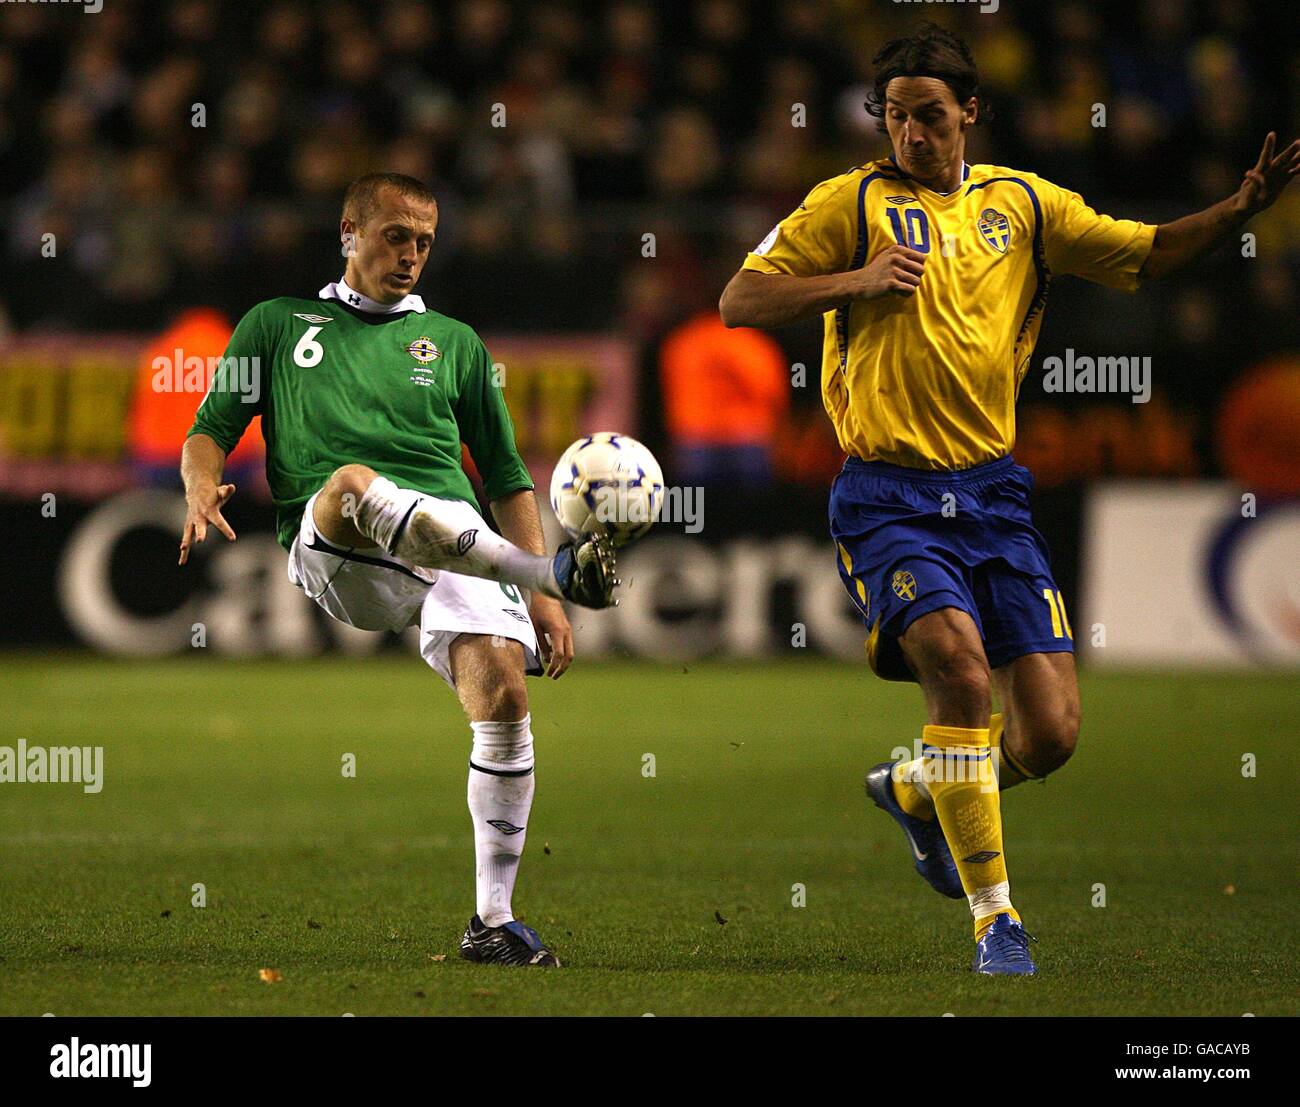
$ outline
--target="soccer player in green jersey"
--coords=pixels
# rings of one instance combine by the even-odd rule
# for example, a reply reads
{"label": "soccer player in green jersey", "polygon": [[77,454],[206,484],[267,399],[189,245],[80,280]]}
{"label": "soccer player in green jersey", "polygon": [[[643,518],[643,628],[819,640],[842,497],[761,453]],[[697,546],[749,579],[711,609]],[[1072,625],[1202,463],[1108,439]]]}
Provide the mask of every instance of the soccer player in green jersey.
{"label": "soccer player in green jersey", "polygon": [[[515,447],[513,427],[487,349],[471,327],[426,308],[414,289],[428,256],[439,218],[435,198],[418,180],[398,174],[376,173],[357,179],[346,192],[340,228],[347,261],[343,278],[321,289],[318,300],[282,297],[255,305],[236,328],[185,442],[182,463],[188,510],[180,547],[180,564],[211,527],[235,541],[221,510],[236,489],[223,481],[223,464],[254,415],[262,415],[268,481],[277,511],[278,541],[289,551],[288,578],[335,618],[360,629],[400,631],[418,624],[422,657],[456,690],[474,733],[467,791],[475,838],[477,908],[460,945],[469,960],[528,965],[559,965],[534,930],[513,919],[512,896],[534,790],[534,755],[524,673],[562,675],[573,658],[572,632],[559,598],[594,608],[610,606],[617,581],[612,547],[604,536],[564,546],[547,557],[532,481]],[[462,467],[462,441],[471,451],[501,533],[495,533],[478,513],[471,483]]]}

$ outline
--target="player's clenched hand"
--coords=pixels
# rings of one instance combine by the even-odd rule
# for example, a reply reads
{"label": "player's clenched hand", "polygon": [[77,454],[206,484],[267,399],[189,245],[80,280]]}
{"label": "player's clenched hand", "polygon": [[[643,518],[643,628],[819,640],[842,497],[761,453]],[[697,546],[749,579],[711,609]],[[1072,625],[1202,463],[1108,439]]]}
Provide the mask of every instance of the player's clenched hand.
{"label": "player's clenched hand", "polygon": [[890,293],[907,297],[914,294],[921,281],[927,255],[905,246],[895,244],[883,250],[864,267],[854,272],[854,299],[873,299]]}
{"label": "player's clenched hand", "polygon": [[574,653],[572,630],[560,600],[534,592],[530,605],[530,615],[536,632],[543,661],[547,665],[546,675],[556,680],[566,671],[573,659]]}
{"label": "player's clenched hand", "polygon": [[236,540],[236,534],[223,517],[220,510],[234,493],[236,486],[232,484],[212,485],[187,492],[187,515],[180,545],[179,564],[186,565],[191,545],[205,541],[209,525],[215,527],[230,541]]}

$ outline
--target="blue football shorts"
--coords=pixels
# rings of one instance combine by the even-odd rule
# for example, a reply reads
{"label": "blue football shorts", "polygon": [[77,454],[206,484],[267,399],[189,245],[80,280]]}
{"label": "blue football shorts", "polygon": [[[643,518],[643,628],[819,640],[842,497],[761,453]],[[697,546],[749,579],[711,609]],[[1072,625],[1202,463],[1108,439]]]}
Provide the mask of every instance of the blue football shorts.
{"label": "blue football shorts", "polygon": [[830,530],[836,543],[840,576],[868,627],[867,650],[872,669],[888,680],[914,680],[898,641],[916,618],[941,608],[954,607],[969,613],[979,630],[991,669],[1030,653],[1073,652],[1072,633],[1062,597],[1052,576],[1047,544],[1031,522],[1029,502],[1033,476],[1010,456],[955,472],[919,470],[849,457],[832,486],[829,509]]}

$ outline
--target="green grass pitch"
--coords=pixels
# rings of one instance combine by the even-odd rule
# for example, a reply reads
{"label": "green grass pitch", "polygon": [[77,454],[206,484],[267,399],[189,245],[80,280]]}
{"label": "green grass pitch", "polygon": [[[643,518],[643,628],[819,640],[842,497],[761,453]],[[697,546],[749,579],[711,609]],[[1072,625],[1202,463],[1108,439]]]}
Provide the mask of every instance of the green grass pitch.
{"label": "green grass pitch", "polygon": [[[56,656],[7,658],[1,744],[105,746],[105,788],[95,796],[74,785],[0,785],[0,1014],[624,1014],[1201,1014],[1296,1014],[1297,852],[1294,820],[1300,709],[1294,677],[1282,675],[1084,675],[1084,733],[1076,759],[1045,786],[1025,785],[1003,797],[1013,895],[1035,936],[1040,975],[1032,980],[974,977],[966,906],[934,895],[913,872],[900,831],[862,795],[864,769],[920,734],[919,691],[874,680],[864,668],[827,663],[581,664],[558,683],[531,681],[540,774],[515,909],[554,946],[566,966],[552,973],[474,966],[457,959],[457,938],[473,908],[472,845],[464,795],[469,730],[451,693],[415,657],[287,662],[180,661],[129,663]],[[207,907],[191,907],[192,884],[206,885]],[[1242,755],[1254,754],[1258,775],[1243,777]],[[340,771],[346,753],[357,757],[355,780]],[[795,884],[805,886],[806,906],[792,906]]]}

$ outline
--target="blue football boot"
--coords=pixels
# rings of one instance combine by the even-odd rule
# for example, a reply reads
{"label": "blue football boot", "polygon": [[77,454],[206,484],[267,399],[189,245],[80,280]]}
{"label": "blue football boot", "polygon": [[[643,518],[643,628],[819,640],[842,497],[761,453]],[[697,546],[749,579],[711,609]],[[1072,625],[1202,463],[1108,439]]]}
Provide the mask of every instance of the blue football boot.
{"label": "blue football boot", "polygon": [[972,968],[974,972],[990,975],[1033,975],[1036,971],[1036,966],[1029,952],[1029,942],[1031,938],[1021,923],[1016,921],[1010,914],[1003,913],[998,916],[978,942]]}
{"label": "blue football boot", "polygon": [[892,774],[895,762],[884,762],[872,768],[866,778],[866,790],[873,802],[892,817],[904,831],[913,856],[916,870],[936,891],[950,898],[959,899],[965,898],[959,874],[937,817],[927,821],[908,815],[895,799]]}

